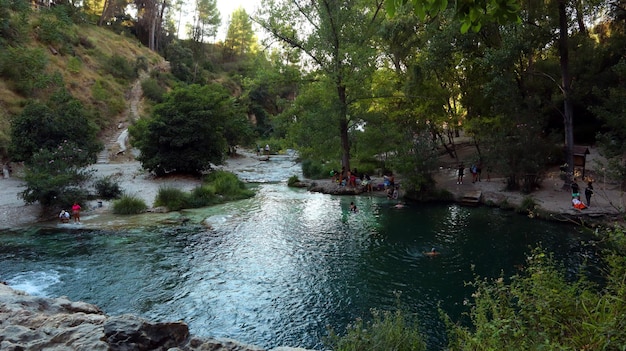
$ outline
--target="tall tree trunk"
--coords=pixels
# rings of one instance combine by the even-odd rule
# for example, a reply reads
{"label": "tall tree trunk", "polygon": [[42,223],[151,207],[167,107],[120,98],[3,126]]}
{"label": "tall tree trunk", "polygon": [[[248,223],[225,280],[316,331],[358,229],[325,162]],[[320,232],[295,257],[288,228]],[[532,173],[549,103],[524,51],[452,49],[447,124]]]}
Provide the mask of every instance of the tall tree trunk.
{"label": "tall tree trunk", "polygon": [[346,87],[342,84],[340,79],[338,79],[337,86],[338,97],[340,102],[339,121],[339,129],[341,142],[342,154],[342,166],[345,167],[346,171],[350,170],[350,145],[348,131],[349,126],[347,113],[346,92]]}
{"label": "tall tree trunk", "polygon": [[570,94],[571,84],[571,76],[569,70],[568,39],[568,26],[566,8],[566,0],[558,0],[559,22],[559,45],[560,63],[562,78],[562,89],[564,101],[564,120],[565,142],[565,154],[567,165],[567,174],[564,187],[569,187],[571,183],[574,169],[573,150],[573,112]]}
{"label": "tall tree trunk", "polygon": [[98,22],[98,26],[102,26],[105,20],[108,18],[109,14],[109,8],[111,5],[111,0],[105,0],[103,7],[103,10]]}

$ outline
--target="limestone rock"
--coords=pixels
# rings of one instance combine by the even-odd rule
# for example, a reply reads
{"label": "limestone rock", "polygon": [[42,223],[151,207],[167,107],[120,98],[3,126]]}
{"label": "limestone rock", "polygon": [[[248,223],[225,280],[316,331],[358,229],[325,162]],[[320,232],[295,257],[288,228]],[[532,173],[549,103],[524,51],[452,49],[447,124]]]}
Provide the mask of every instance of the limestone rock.
{"label": "limestone rock", "polygon": [[[53,298],[46,298],[31,296],[11,288],[4,284],[0,284],[0,350],[7,351],[150,351],[261,351],[264,349],[255,346],[243,344],[233,340],[220,340],[204,339],[191,336],[187,325],[183,322],[154,323],[134,315],[107,316],[97,306],[83,302],[72,302],[67,297]],[[306,351],[303,349],[285,348],[281,347],[272,351]]]}

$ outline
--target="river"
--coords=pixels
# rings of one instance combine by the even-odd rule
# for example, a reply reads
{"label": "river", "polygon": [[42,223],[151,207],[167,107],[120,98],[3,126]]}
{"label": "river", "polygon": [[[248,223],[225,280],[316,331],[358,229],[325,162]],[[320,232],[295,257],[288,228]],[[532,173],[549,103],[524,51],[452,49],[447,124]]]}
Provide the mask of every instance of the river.
{"label": "river", "polygon": [[[155,225],[156,214],[137,215],[133,226],[111,226],[107,229],[85,229],[36,227],[0,232],[0,279],[14,287],[37,295],[54,297],[63,295],[98,305],[109,315],[132,313],[158,321],[182,320],[188,323],[192,333],[207,337],[230,338],[267,348],[287,346],[321,349],[329,326],[341,334],[347,324],[359,317],[369,318],[371,308],[392,310],[399,306],[416,315],[432,349],[442,349],[445,344],[445,330],[437,310],[439,305],[456,321],[467,308],[463,302],[471,297],[472,290],[464,284],[477,274],[484,277],[497,277],[502,273],[509,275],[522,265],[531,248],[540,245],[555,255],[573,274],[582,262],[593,255],[585,237],[573,227],[532,219],[507,211],[487,207],[469,208],[451,204],[412,204],[400,209],[394,207],[394,202],[381,197],[357,196],[338,197],[288,188],[284,182],[264,182],[251,185],[258,193],[253,198],[208,208],[182,211],[190,220],[185,224]],[[434,247],[442,253],[431,258],[423,253]],[[353,200],[358,207],[359,213],[350,213],[349,206]]]}

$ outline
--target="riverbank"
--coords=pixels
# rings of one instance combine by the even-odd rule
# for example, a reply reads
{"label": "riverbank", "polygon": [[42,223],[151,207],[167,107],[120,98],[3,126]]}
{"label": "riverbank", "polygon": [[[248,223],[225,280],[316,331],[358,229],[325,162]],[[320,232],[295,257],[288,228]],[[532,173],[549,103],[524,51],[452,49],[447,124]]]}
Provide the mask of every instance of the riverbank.
{"label": "riverbank", "polygon": [[[460,201],[468,195],[478,198],[480,204],[509,208],[517,208],[531,199],[537,207],[528,213],[529,216],[561,221],[572,221],[578,223],[623,221],[626,201],[626,196],[619,188],[619,184],[608,182],[596,182],[594,195],[590,207],[582,211],[572,208],[570,191],[563,188],[563,182],[558,176],[558,172],[548,173],[547,178],[543,180],[542,187],[529,194],[505,190],[505,178],[483,174],[483,179],[479,182],[471,183],[471,176],[466,176],[463,184],[457,184],[457,170],[452,168],[447,159],[441,158],[440,169],[435,175],[436,187],[450,193],[454,201]],[[142,169],[140,163],[131,159],[114,163],[100,163],[91,166],[95,178],[110,176],[119,183],[125,193],[140,198],[151,208],[160,187],[171,187],[189,191],[201,184],[201,179],[185,176],[157,178]],[[0,195],[0,229],[7,229],[55,220],[56,213],[41,213],[41,207],[37,204],[25,205],[18,195],[24,188],[24,182],[19,180],[19,169],[14,178],[0,179],[3,191]],[[260,169],[272,169],[272,161],[247,150],[238,150],[238,154],[228,159],[225,164],[216,168],[233,172],[245,181],[256,181],[246,176]],[[362,195],[362,190],[337,186],[328,179],[303,182],[312,191],[340,195]],[[96,200],[83,205],[83,219],[92,214],[112,213],[112,202]],[[383,190],[369,194],[376,196],[386,196]],[[382,183],[382,179],[373,178],[373,183]],[[293,156],[277,155],[272,157],[293,158]],[[159,209],[149,209],[154,212]]]}

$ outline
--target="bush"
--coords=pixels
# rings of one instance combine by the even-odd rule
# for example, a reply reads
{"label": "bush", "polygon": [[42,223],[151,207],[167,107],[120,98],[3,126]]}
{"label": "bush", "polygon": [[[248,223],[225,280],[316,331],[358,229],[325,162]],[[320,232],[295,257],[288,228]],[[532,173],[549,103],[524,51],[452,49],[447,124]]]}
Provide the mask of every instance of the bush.
{"label": "bush", "polygon": [[527,259],[527,267],[507,284],[502,277],[492,280],[476,278],[472,285],[476,289],[472,296],[474,301],[466,301],[471,307],[469,314],[471,322],[469,326],[454,324],[447,320],[449,345],[449,350],[622,350],[621,345],[626,345],[626,332],[623,326],[623,317],[626,313],[626,305],[623,298],[626,285],[624,278],[625,258],[620,254],[609,254],[607,260],[607,272],[602,288],[593,285],[580,274],[577,281],[569,282],[564,269],[548,254],[537,248]]}
{"label": "bush", "polygon": [[75,74],[80,72],[82,68],[82,61],[78,58],[74,56],[68,59],[68,62],[67,67],[68,71]]}
{"label": "bush", "polygon": [[115,54],[109,58],[105,65],[106,71],[116,78],[119,78],[129,80],[135,79],[138,76],[132,63],[121,56]]}
{"label": "bush", "polygon": [[177,211],[187,206],[188,200],[189,195],[182,191],[182,190],[170,187],[161,187],[158,192],[155,201],[155,206],[163,206],[167,208],[172,211]]}
{"label": "bush", "polygon": [[303,175],[308,178],[313,179],[319,179],[326,178],[331,170],[325,170],[322,165],[318,162],[314,161],[310,159],[306,159],[302,161],[302,167]]}
{"label": "bush", "polygon": [[518,213],[530,213],[536,209],[537,205],[535,201],[532,197],[528,196],[526,197],[524,197],[524,198],[520,204],[516,209],[517,214]]}
{"label": "bush", "polygon": [[294,175],[289,178],[287,183],[290,187],[299,182],[300,182],[299,178],[295,175]]}
{"label": "bush", "polygon": [[141,83],[142,89],[145,96],[154,102],[159,103],[163,101],[164,94],[167,93],[165,89],[159,85],[159,82],[155,79],[150,78],[144,79]]}
{"label": "bush", "polygon": [[137,197],[127,195],[123,195],[120,199],[113,202],[113,213],[116,214],[128,215],[133,214],[138,214],[144,212],[147,208],[147,206],[143,200]]}
{"label": "bush", "polygon": [[211,186],[201,186],[195,188],[191,193],[188,200],[189,207],[192,208],[204,207],[218,202],[218,198],[215,193],[215,188]]}
{"label": "bush", "polygon": [[250,197],[255,194],[250,190],[246,189],[245,185],[235,174],[224,171],[214,171],[205,177],[205,185],[210,185],[215,189],[215,193],[221,195],[223,200],[236,200]]}
{"label": "bush", "polygon": [[401,351],[417,351],[426,350],[426,345],[416,323],[399,311],[394,312],[373,310],[372,313],[373,317],[372,321],[368,322],[358,319],[355,323],[348,326],[346,335],[341,337],[335,335],[332,330],[328,342],[333,350],[338,351],[366,350],[369,351],[386,351],[390,350]]}
{"label": "bush", "polygon": [[98,197],[105,199],[111,199],[118,198],[122,195],[122,191],[118,182],[113,179],[113,176],[106,176],[95,181],[94,186],[96,190]]}

